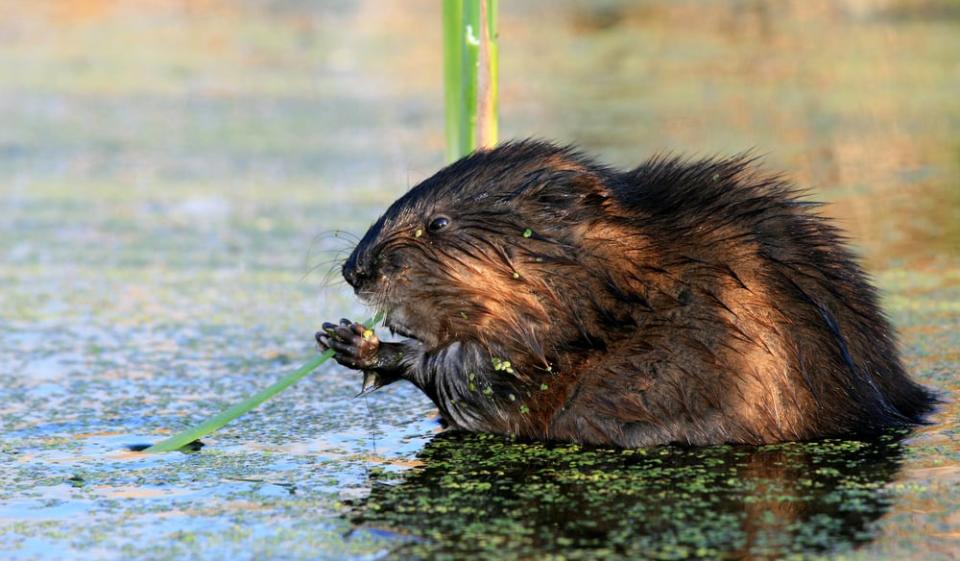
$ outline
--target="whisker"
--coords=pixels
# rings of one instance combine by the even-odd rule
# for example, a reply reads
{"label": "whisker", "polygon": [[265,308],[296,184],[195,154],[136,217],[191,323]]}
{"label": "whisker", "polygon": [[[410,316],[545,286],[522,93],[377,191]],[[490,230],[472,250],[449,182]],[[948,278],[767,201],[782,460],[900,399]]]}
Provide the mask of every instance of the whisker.
{"label": "whisker", "polygon": [[334,271],[341,267],[345,260],[346,249],[341,249],[336,251],[332,257],[319,262],[316,264],[308,268],[301,277],[301,281],[305,280],[309,275],[327,266],[327,271],[325,272],[323,277],[324,279]]}
{"label": "whisker", "polygon": [[328,289],[333,287],[347,284],[345,279],[340,275],[336,274],[338,271],[336,266],[331,266],[329,270],[322,277],[320,285],[322,289]]}
{"label": "whisker", "polygon": [[355,242],[360,241],[360,236],[348,231],[340,229],[335,229],[331,230],[328,230],[316,233],[313,238],[314,241],[325,239],[349,240]]}

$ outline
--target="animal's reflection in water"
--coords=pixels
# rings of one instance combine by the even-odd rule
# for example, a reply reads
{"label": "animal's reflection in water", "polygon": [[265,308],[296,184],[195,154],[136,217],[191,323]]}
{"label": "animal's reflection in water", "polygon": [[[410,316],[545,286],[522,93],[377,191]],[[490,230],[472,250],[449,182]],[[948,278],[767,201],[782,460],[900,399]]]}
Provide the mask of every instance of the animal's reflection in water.
{"label": "animal's reflection in water", "polygon": [[872,442],[838,441],[786,444],[762,447],[656,448],[641,450],[586,450],[571,446],[515,443],[495,436],[443,433],[419,454],[424,465],[396,480],[374,480],[372,494],[352,511],[359,528],[388,530],[409,538],[399,541],[394,554],[408,557],[435,556],[445,553],[457,558],[486,553],[511,558],[539,558],[548,553],[569,559],[616,557],[763,559],[794,553],[821,553],[848,550],[872,539],[871,524],[887,510],[891,501],[884,487],[897,475],[903,452],[895,437]]}

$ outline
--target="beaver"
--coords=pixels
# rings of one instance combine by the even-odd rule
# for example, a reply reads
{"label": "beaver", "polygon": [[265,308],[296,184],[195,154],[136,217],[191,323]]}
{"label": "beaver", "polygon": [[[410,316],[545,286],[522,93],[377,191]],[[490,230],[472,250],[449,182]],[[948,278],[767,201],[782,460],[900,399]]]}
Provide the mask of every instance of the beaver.
{"label": "beaver", "polygon": [[800,190],[781,176],[764,171],[751,155],[697,160],[656,156],[628,172],[604,165],[574,148],[528,139],[478,151],[446,167],[406,192],[370,227],[342,267],[343,276],[363,301],[386,313],[385,326],[405,340],[385,343],[356,322],[325,323],[316,339],[341,365],[364,372],[364,392],[404,379],[418,386],[434,403],[451,427],[542,440],[633,447],[676,442],[697,445],[728,443],[761,444],[835,436],[873,436],[889,428],[921,424],[936,397],[908,377],[899,358],[894,331],[878,305],[878,295],[837,229]]}

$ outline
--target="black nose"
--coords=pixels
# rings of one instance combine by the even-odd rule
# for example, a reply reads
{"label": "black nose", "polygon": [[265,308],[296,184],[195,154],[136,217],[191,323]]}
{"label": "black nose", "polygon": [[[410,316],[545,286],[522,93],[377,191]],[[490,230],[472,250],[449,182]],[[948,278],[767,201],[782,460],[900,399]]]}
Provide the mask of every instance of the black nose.
{"label": "black nose", "polygon": [[352,255],[343,266],[342,269],[342,273],[345,279],[355,290],[360,288],[363,283],[368,278],[368,273],[357,260],[356,256]]}

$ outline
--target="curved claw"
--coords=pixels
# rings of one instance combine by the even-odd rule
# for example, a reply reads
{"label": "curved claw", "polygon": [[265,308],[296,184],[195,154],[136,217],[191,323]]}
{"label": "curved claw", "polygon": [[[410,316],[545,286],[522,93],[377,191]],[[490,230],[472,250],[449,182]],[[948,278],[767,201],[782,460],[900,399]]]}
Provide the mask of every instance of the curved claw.
{"label": "curved claw", "polygon": [[377,372],[368,370],[363,372],[364,375],[360,392],[354,397],[360,397],[371,393],[384,385],[381,380],[381,378]]}

